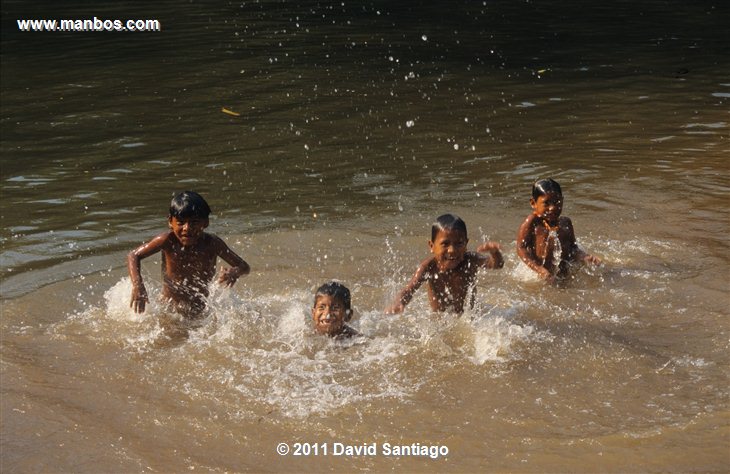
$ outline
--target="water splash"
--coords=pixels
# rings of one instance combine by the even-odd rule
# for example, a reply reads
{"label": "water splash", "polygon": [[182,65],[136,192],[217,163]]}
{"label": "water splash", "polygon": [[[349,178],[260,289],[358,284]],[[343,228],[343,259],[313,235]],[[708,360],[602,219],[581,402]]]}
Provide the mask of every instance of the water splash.
{"label": "water splash", "polygon": [[[548,244],[550,249],[552,262],[554,268],[554,272],[558,272],[559,270],[562,259],[562,246],[558,235],[556,229],[550,229],[548,236]],[[549,245],[550,240],[552,240],[552,246]],[[543,264],[546,263],[544,259]]]}
{"label": "water splash", "polygon": [[299,290],[276,294],[247,295],[211,286],[210,316],[185,328],[185,336],[175,340],[160,321],[170,316],[163,305],[156,302],[161,292],[153,282],[148,283],[150,302],[145,313],[136,315],[129,307],[130,279],[123,278],[105,292],[102,307],[90,307],[56,324],[52,330],[57,337],[84,336],[127,358],[129,367],[137,367],[142,356],[144,369],[136,375],[150,385],[164,384],[173,396],[222,406],[244,418],[263,412],[294,419],[332,415],[353,404],[365,404],[384,399],[405,400],[414,396],[423,385],[439,379],[444,372],[463,366],[476,365],[494,368],[495,376],[499,376],[505,364],[520,357],[520,346],[534,337],[535,328],[514,323],[511,318],[520,308],[478,308],[463,317],[433,314],[419,301],[412,304],[405,315],[385,316],[379,311],[363,311],[352,324],[363,336],[341,342],[316,335],[311,327],[309,308],[311,296],[308,291]]}

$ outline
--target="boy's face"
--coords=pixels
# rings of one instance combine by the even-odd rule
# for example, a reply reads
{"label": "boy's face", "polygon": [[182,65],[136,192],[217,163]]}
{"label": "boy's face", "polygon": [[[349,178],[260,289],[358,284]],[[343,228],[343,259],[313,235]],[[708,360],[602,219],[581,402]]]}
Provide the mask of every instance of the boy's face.
{"label": "boy's face", "polygon": [[434,256],[438,270],[442,272],[453,270],[463,261],[467,246],[468,240],[465,232],[461,230],[449,229],[444,230],[440,230],[433,241],[429,241],[429,246]]}
{"label": "boy's face", "polygon": [[561,194],[555,193],[547,193],[547,194],[539,196],[536,201],[533,197],[530,202],[535,215],[545,220],[549,225],[553,226],[558,224],[558,220],[562,212],[563,198]]}
{"label": "boy's face", "polygon": [[344,304],[340,299],[329,295],[319,295],[316,299],[312,312],[313,321],[315,326],[315,330],[320,334],[325,334],[331,336],[338,335],[343,329],[348,315]]}
{"label": "boy's face", "polygon": [[208,227],[209,221],[207,218],[192,217],[188,218],[181,218],[170,216],[168,220],[169,222],[169,226],[175,236],[184,247],[194,245],[200,238],[203,234],[204,229]]}

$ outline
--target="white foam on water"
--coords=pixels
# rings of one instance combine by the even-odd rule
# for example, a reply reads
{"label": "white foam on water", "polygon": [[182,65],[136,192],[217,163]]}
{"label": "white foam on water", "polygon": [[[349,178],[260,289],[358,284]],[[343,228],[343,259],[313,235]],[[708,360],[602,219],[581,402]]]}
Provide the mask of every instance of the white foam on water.
{"label": "white foam on water", "polygon": [[[130,306],[130,300],[132,291],[131,278],[125,277],[104,293],[104,299],[106,303],[106,315],[111,318],[122,321],[139,321],[144,317],[134,312]],[[153,309],[155,304],[155,299],[153,295],[150,299],[147,310],[149,311]]]}
{"label": "white foam on water", "polygon": [[516,305],[508,308],[492,308],[481,317],[471,320],[474,333],[473,354],[469,358],[475,365],[483,365],[488,362],[505,362],[519,358],[519,352],[515,346],[528,343],[533,339],[541,337],[540,333],[531,325],[524,325],[516,324],[511,320],[524,309],[520,305]]}
{"label": "white foam on water", "polygon": [[[336,341],[313,332],[310,313],[312,296],[308,290],[296,290],[283,293],[248,295],[245,289],[229,290],[214,284],[210,287],[209,316],[191,325],[171,314],[159,301],[160,285],[152,279],[147,285],[150,301],[144,314],[135,314],[129,306],[131,283],[129,278],[123,278],[105,292],[101,306],[90,306],[53,325],[52,332],[57,337],[79,337],[93,340],[109,353],[120,351],[128,357],[130,367],[138,367],[140,356],[144,361],[144,370],[137,372],[143,383],[166,386],[170,393],[219,406],[232,416],[248,417],[263,411],[294,419],[332,415],[342,410],[384,399],[405,400],[414,396],[424,384],[440,379],[444,371],[471,365],[486,366],[498,376],[511,361],[520,359],[523,346],[542,336],[533,327],[517,324],[513,319],[525,310],[520,304],[501,306],[479,306],[462,316],[432,314],[421,300],[411,305],[404,315],[385,315],[379,310],[362,310],[350,323],[362,336]],[[179,323],[185,330],[185,336],[178,340],[172,339],[160,323],[160,317]]]}
{"label": "white foam on water", "polygon": [[512,279],[523,282],[536,282],[540,281],[540,279],[536,272],[529,268],[525,263],[520,260],[517,264],[511,271],[509,275]]}
{"label": "white foam on water", "polygon": [[699,368],[713,365],[713,362],[709,362],[702,358],[695,358],[688,356],[684,356],[673,359],[677,365],[685,367],[695,367]]}

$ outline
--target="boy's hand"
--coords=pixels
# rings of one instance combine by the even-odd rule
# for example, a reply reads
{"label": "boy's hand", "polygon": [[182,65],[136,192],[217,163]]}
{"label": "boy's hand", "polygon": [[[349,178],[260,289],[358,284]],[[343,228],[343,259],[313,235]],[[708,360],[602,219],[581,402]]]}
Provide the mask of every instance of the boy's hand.
{"label": "boy's hand", "polygon": [[547,283],[551,284],[555,283],[556,279],[555,275],[554,275],[549,271],[545,268],[541,267],[538,273],[539,278],[546,281]]}
{"label": "boy's hand", "polygon": [[599,257],[592,255],[585,255],[583,259],[585,263],[586,263],[598,266],[602,263],[602,261]]}
{"label": "boy's hand", "polygon": [[241,274],[240,270],[235,267],[231,268],[226,268],[222,270],[221,275],[218,281],[222,286],[228,287],[232,287],[240,276]]}
{"label": "boy's hand", "polygon": [[138,286],[133,286],[131,299],[130,306],[134,311],[136,313],[143,313],[145,310],[146,304],[148,300],[146,289],[142,283]]}
{"label": "boy's hand", "polygon": [[405,306],[402,302],[398,302],[398,303],[393,304],[384,310],[385,314],[389,314],[389,315],[402,313],[404,311],[405,307]]}

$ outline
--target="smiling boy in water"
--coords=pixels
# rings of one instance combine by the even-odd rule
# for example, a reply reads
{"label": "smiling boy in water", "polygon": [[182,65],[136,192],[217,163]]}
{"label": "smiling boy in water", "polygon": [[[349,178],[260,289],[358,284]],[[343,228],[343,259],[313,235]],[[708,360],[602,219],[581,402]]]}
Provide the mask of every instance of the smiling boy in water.
{"label": "smiling boy in water", "polygon": [[197,192],[185,191],[175,196],[171,202],[168,220],[170,230],[161,234],[129,253],[127,261],[133,288],[130,305],[137,314],[144,312],[148,298],[141,274],[141,260],[158,252],[162,252],[163,297],[174,305],[176,310],[184,316],[193,317],[199,316],[207,308],[208,286],[215,275],[217,258],[221,258],[231,266],[220,273],[219,283],[230,288],[239,277],[250,272],[250,266],[235,253],[217,236],[204,232],[209,224],[210,208],[207,203]]}
{"label": "smiling boy in water", "polygon": [[572,223],[568,217],[562,215],[563,197],[560,185],[552,179],[545,179],[534,182],[530,203],[533,211],[525,220],[519,229],[517,237],[517,254],[524,261],[526,265],[537,273],[539,277],[552,283],[569,275],[570,265],[575,262],[583,262],[595,265],[602,263],[598,257],[585,253],[577,244]]}
{"label": "smiling boy in water", "polygon": [[[412,279],[398,295],[393,304],[385,310],[387,314],[400,313],[411,300],[415,292],[423,283],[427,281],[430,306],[434,311],[443,312],[450,310],[458,314],[463,313],[468,291],[474,287],[478,268],[498,269],[503,267],[503,260],[499,244],[495,242],[486,242],[479,246],[476,252],[466,251],[468,242],[466,225],[462,219],[452,214],[445,214],[438,217],[432,228],[432,236],[428,244],[432,255],[421,263]],[[475,293],[473,291],[470,306],[474,301]]]}
{"label": "smiling boy in water", "polygon": [[317,333],[338,339],[347,338],[360,334],[357,331],[345,324],[352,317],[351,298],[349,289],[340,283],[332,281],[324,284],[318,288],[315,294],[314,303],[312,309],[312,314],[315,330]]}

